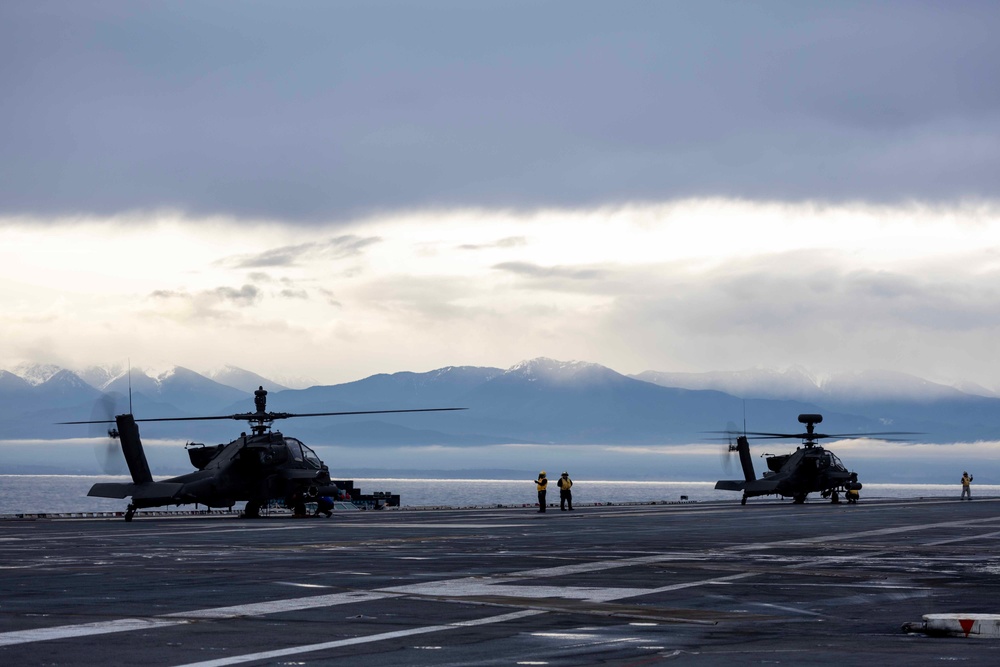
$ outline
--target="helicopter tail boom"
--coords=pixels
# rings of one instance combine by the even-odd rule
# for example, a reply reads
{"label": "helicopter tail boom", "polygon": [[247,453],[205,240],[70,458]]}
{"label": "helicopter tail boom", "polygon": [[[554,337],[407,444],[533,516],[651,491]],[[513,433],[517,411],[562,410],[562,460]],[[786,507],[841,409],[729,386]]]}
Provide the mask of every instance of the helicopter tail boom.
{"label": "helicopter tail boom", "polygon": [[142,446],[137,425],[132,414],[116,415],[116,422],[122,449],[134,484],[146,484],[152,482],[153,480]]}
{"label": "helicopter tail boom", "polygon": [[718,490],[741,491],[749,493],[748,489],[759,485],[759,481],[756,478],[752,460],[750,453],[748,440],[746,436],[742,435],[737,438],[736,452],[738,452],[744,476],[744,480],[722,480],[718,481],[715,487]]}
{"label": "helicopter tail boom", "polygon": [[756,477],[749,448],[748,438],[744,435],[737,438],[737,451],[739,455],[740,461],[746,483],[754,481]]}

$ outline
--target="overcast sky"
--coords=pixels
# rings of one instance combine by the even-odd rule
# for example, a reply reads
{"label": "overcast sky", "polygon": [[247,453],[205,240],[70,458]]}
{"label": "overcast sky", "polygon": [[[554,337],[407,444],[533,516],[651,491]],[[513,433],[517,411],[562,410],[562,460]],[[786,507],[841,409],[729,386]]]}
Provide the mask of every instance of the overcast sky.
{"label": "overcast sky", "polygon": [[0,8],[0,369],[33,360],[79,367],[94,363],[179,364],[200,371],[228,363],[275,376],[306,376],[328,384],[376,373],[469,364],[505,367],[536,355],[598,362],[624,372],[729,370],[800,365],[818,374],[879,368],[1000,389],[1000,38],[1000,4],[993,2],[370,2],[201,2],[6,2]]}

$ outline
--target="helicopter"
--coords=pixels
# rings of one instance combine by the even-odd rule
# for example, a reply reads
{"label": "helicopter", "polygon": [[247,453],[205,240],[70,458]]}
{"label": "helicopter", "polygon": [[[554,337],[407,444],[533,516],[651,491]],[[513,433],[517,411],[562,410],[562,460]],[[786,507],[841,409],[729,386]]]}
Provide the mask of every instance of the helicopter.
{"label": "helicopter", "polygon": [[[130,412],[114,416],[115,427],[108,430],[108,436],[119,441],[133,482],[129,483],[95,483],[87,496],[120,499],[131,497],[124,519],[130,523],[138,509],[187,504],[200,504],[214,508],[230,508],[238,501],[246,501],[243,517],[258,518],[262,507],[276,499],[304,507],[304,498],[336,496],[338,488],[332,483],[328,466],[307,446],[299,440],[270,429],[274,421],[287,418],[463,410],[467,408],[434,408],[333,412],[296,414],[266,411],[266,392],[261,385],[254,393],[255,412],[215,416],[136,419]],[[196,471],[160,481],[153,480],[141,442],[137,422],[224,420],[248,421],[252,434],[243,433],[227,444],[209,446],[199,443],[188,443],[185,448]],[[60,424],[109,424],[111,420],[60,422]]]}
{"label": "helicopter", "polygon": [[[862,487],[856,472],[849,471],[834,453],[817,444],[817,440],[828,438],[848,439],[871,436],[906,435],[911,433],[895,432],[838,434],[815,433],[815,425],[821,423],[824,418],[819,414],[799,414],[798,421],[807,427],[804,433],[790,434],[745,432],[737,437],[736,445],[729,444],[729,451],[738,453],[744,476],[744,480],[719,480],[715,486],[716,490],[743,491],[741,504],[745,505],[749,497],[776,495],[793,498],[794,505],[804,503],[809,493],[818,492],[825,498],[830,498],[832,503],[839,503],[841,493],[858,492]],[[750,453],[748,435],[772,439],[802,438],[803,445],[790,454],[774,455],[764,454],[768,469],[760,479],[756,477]]]}

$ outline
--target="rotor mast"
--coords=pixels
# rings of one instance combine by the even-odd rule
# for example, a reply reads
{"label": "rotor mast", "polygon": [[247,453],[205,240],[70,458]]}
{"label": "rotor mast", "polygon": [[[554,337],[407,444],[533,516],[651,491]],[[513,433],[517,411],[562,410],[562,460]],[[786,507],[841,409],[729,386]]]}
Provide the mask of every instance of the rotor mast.
{"label": "rotor mast", "polygon": [[817,443],[815,442],[818,437],[822,437],[815,433],[815,424],[822,422],[822,415],[818,414],[800,414],[798,418],[799,422],[806,425],[806,433],[802,434],[803,438],[803,443],[807,448],[815,446]]}
{"label": "rotor mast", "polygon": [[268,392],[261,385],[258,389],[254,391],[254,397],[256,412],[245,415],[248,419],[251,429],[252,435],[261,435],[270,431],[271,425],[276,418],[282,418],[282,416],[266,412],[266,397]]}

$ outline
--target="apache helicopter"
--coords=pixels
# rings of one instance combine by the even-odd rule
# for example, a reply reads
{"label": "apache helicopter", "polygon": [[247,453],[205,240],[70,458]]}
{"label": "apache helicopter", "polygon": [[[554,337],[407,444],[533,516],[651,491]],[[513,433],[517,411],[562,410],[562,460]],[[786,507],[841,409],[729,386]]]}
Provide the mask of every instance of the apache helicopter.
{"label": "apache helicopter", "polygon": [[[132,497],[124,516],[126,521],[131,521],[137,509],[195,503],[213,507],[232,507],[237,501],[246,501],[244,517],[260,517],[260,509],[273,499],[302,504],[305,497],[336,496],[337,487],[333,485],[328,468],[313,451],[299,440],[270,429],[274,421],[286,418],[464,410],[466,408],[430,408],[293,414],[266,411],[266,391],[261,387],[254,392],[256,412],[220,416],[135,419],[131,412],[114,417],[116,427],[108,431],[109,437],[119,440],[133,483],[96,483],[87,496],[122,499]],[[218,420],[225,419],[242,420],[250,423],[251,435],[244,433],[230,443],[208,446],[198,443],[188,443],[186,447],[191,463],[198,471],[160,481],[153,480],[140,439],[137,422]],[[113,422],[109,420],[61,422],[61,424],[105,424]]]}
{"label": "apache helicopter", "polygon": [[[819,492],[824,498],[829,497],[834,504],[839,502],[841,492],[858,491],[862,488],[856,473],[848,470],[834,453],[818,445],[817,440],[827,438],[851,439],[861,437],[910,434],[902,432],[835,434],[815,433],[815,424],[822,423],[822,414],[799,414],[798,421],[806,426],[806,433],[789,434],[745,432],[737,437],[737,445],[729,444],[729,452],[738,452],[745,480],[721,480],[716,483],[715,490],[743,491],[741,504],[745,505],[749,497],[768,495],[777,495],[793,498],[796,504],[804,503],[808,493]],[[771,439],[801,438],[804,444],[791,454],[775,455],[764,454],[768,469],[760,479],[756,477],[749,449],[748,435]]]}

